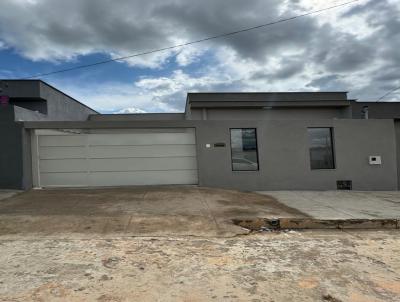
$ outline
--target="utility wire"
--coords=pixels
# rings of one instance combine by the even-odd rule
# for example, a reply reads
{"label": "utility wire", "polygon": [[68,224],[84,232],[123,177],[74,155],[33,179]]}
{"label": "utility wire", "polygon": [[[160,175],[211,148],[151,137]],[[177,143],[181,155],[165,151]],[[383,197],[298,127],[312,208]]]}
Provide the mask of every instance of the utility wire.
{"label": "utility wire", "polygon": [[147,51],[130,55],[107,60],[99,61],[94,63],[81,65],[65,69],[62,69],[46,73],[42,73],[26,77],[21,79],[30,79],[34,78],[47,76],[55,74],[62,73],[75,70],[82,69],[117,61],[122,61],[128,59],[145,55],[183,47],[211,40],[227,37],[261,28],[262,28],[297,19],[303,17],[323,12],[329,10],[345,6],[359,1],[361,0],[353,0],[347,2],[328,7],[287,18],[281,19],[271,22],[251,27],[245,28],[235,31],[221,34],[204,38],[181,44],[179,44],[163,48],[152,50]]}
{"label": "utility wire", "polygon": [[385,98],[385,97],[398,90],[400,90],[400,86],[398,87],[397,87],[393,89],[390,90],[383,95],[378,99],[377,100],[376,102],[379,102]]}

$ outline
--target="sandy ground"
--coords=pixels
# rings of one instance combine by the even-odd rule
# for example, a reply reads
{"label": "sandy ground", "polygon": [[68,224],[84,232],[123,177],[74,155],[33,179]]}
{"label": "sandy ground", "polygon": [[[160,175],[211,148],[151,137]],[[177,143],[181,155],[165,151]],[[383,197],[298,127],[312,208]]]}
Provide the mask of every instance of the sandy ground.
{"label": "sandy ground", "polygon": [[328,301],[332,302],[345,301],[369,302],[374,301],[400,301],[400,231],[328,231],[279,232],[244,235],[231,238],[163,237],[148,237],[80,238],[78,234],[71,234],[68,239],[52,239],[26,235],[19,238],[0,239],[0,301],[194,301]]}

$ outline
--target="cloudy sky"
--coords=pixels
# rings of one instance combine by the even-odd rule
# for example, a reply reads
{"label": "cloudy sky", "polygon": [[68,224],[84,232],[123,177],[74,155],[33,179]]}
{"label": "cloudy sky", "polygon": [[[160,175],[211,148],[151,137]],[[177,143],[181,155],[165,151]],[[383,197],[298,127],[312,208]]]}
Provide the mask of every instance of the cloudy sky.
{"label": "cloudy sky", "polygon": [[[349,97],[372,102],[388,91],[400,85],[400,0],[361,0],[348,6],[222,39],[215,40],[187,47],[85,69],[44,77],[44,80],[101,112],[183,112],[186,93],[200,91],[350,91]],[[347,1],[297,0],[145,0],[0,0],[0,78],[19,78],[164,47],[257,25],[342,3]],[[400,99],[400,93],[392,93],[385,101]]]}

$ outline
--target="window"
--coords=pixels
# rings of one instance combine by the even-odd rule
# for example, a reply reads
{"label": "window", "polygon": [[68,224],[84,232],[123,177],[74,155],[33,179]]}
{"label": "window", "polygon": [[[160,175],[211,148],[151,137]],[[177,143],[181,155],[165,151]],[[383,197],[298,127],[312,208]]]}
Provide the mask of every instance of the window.
{"label": "window", "polygon": [[256,129],[254,128],[245,128],[243,129],[231,129],[231,143],[232,165],[232,171],[254,171],[258,170],[257,140]]}
{"label": "window", "polygon": [[308,132],[310,148],[310,159],[311,169],[335,169],[334,155],[333,146],[332,128],[308,128]]}

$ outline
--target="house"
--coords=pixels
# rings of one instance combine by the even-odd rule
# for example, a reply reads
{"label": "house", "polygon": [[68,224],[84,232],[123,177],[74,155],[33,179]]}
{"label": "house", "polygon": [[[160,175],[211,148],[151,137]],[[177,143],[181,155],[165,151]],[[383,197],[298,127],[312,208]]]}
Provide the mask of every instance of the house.
{"label": "house", "polygon": [[2,151],[0,155],[0,187],[7,188],[112,186],[179,184],[197,184],[201,186],[232,188],[243,190],[329,190],[342,189],[365,190],[395,190],[399,189],[400,153],[400,103],[371,103],[348,100],[346,92],[223,93],[188,93],[184,113],[100,114],[40,80],[19,81],[3,80],[1,95],[9,97],[9,103],[0,106],[0,128]]}

